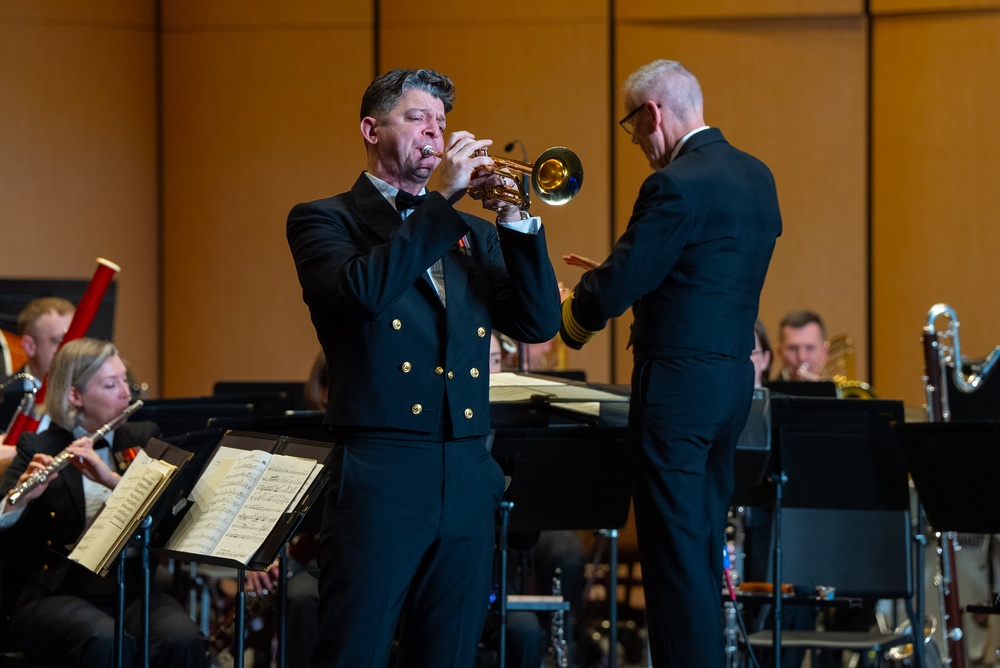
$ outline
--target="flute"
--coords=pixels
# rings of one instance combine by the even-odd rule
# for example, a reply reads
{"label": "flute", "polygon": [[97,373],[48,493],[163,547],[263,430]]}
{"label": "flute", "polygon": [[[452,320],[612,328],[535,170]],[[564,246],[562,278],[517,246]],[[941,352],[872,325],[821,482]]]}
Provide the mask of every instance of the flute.
{"label": "flute", "polygon": [[[36,472],[23,482],[13,488],[8,498],[8,502],[13,505],[17,503],[21,496],[46,481],[52,474],[65,468],[71,461],[73,455],[66,448],[54,457],[52,462],[44,469]],[[87,436],[95,441],[126,422],[129,417],[143,405],[143,400],[137,400],[126,408],[123,412]]]}

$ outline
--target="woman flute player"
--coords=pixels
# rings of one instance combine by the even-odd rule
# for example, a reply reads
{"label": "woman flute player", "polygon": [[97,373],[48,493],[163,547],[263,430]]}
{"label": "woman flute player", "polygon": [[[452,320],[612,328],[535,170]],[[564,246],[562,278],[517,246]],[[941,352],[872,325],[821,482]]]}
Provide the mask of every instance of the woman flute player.
{"label": "woman flute player", "polygon": [[[112,667],[117,586],[115,577],[101,577],[67,559],[68,547],[76,542],[116,485],[136,450],[161,433],[155,424],[148,422],[125,423],[95,442],[89,436],[121,415],[132,399],[125,366],[113,344],[85,337],[65,343],[54,357],[48,376],[48,389],[44,409],[53,423],[45,432],[22,434],[17,443],[17,455],[0,482],[0,541],[4,606],[11,617],[4,632],[6,650],[18,650],[33,658],[55,660],[82,667]],[[207,644],[179,602],[154,588],[150,602],[151,666],[206,666]],[[127,559],[124,654],[122,666],[131,666],[137,657],[137,637],[141,628],[140,559]],[[24,493],[15,505],[8,502],[11,489],[50,465],[54,457],[65,450],[72,455],[70,465]],[[21,591],[11,591],[13,582]]]}

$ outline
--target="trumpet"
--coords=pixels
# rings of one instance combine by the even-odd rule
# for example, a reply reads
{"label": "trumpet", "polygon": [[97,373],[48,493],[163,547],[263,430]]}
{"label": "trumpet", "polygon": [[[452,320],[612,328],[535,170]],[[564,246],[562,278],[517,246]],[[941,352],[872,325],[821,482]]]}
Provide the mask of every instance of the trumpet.
{"label": "trumpet", "polygon": [[[72,459],[72,454],[65,449],[54,457],[52,462],[44,469],[33,474],[26,480],[12,489],[7,501],[13,505],[26,493],[44,482],[53,474],[67,467]],[[143,400],[138,400],[131,404],[120,414],[87,436],[94,441],[104,436],[109,432],[125,423],[129,417],[143,405]]]}
{"label": "trumpet", "polygon": [[[491,157],[494,162],[491,172],[514,181],[514,187],[496,186],[483,186],[469,187],[466,192],[475,199],[495,199],[505,201],[526,209],[530,206],[530,196],[517,174],[530,175],[534,191],[541,201],[554,206],[565,204],[579,193],[583,180],[583,166],[577,155],[568,148],[557,146],[546,150],[532,164],[505,158],[489,156],[484,148],[478,154]],[[429,145],[423,147],[421,152],[424,157],[441,157],[442,154]]]}

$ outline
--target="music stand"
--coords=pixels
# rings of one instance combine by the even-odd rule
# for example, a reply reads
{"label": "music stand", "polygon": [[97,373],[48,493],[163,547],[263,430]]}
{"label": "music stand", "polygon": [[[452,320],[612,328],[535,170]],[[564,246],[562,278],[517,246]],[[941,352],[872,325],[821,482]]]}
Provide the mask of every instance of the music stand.
{"label": "music stand", "polygon": [[145,400],[143,407],[139,409],[136,419],[152,421],[158,425],[166,439],[205,429],[211,417],[228,417],[249,416],[253,414],[254,406],[248,403],[227,403],[225,397],[197,397],[189,398],[154,399]]}
{"label": "music stand", "polygon": [[733,495],[733,506],[750,506],[761,505],[771,498],[770,480],[771,460],[771,409],[770,392],[768,388],[754,388],[751,408],[744,428],[737,440],[734,457],[735,485]]}
{"label": "music stand", "polygon": [[892,429],[892,424],[904,420],[903,402],[887,400],[863,400],[783,396],[771,396],[774,479],[775,483],[772,530],[772,570],[774,587],[773,622],[773,645],[775,657],[781,657],[781,631],[783,569],[782,558],[782,507],[853,510],[888,510],[909,508],[906,473]]}
{"label": "music stand", "polygon": [[[496,430],[491,453],[511,481],[501,512],[500,548],[502,568],[506,563],[507,531],[574,530],[610,530],[609,617],[609,667],[614,668],[617,660],[617,531],[627,520],[630,498],[627,459],[626,435],[622,429],[582,426],[559,426],[546,428],[513,428]],[[503,568],[499,595],[501,624],[500,668],[504,667],[506,630],[506,572]],[[594,494],[595,489],[603,489],[603,494]]]}
{"label": "music stand", "polygon": [[896,429],[921,503],[924,507],[929,524],[937,531],[983,534],[1000,533],[1000,516],[996,512],[995,505],[984,501],[983,491],[995,488],[1000,464],[1000,421],[987,420],[953,422],[896,424]]}

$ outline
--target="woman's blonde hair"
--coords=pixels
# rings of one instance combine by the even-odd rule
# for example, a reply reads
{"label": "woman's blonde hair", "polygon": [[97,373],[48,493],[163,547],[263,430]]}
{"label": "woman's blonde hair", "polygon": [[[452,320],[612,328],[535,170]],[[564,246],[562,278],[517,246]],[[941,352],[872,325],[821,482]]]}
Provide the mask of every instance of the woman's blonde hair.
{"label": "woman's blonde hair", "polygon": [[69,402],[69,392],[71,387],[75,387],[79,393],[109,358],[118,354],[115,345],[109,342],[88,338],[79,338],[63,344],[55,355],[46,379],[47,388],[44,409],[54,423],[70,431],[81,424],[81,416],[77,408]]}

